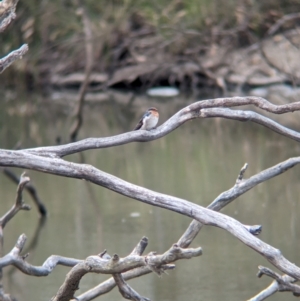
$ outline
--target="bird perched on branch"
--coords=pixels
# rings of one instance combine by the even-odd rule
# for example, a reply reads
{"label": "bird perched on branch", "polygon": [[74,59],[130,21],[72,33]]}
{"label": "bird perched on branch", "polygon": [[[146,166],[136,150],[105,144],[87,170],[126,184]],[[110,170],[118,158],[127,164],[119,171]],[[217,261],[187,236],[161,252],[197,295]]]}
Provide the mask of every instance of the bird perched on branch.
{"label": "bird perched on branch", "polygon": [[159,117],[159,115],[158,110],[154,107],[150,107],[152,108],[149,108],[140,120],[134,129],[135,130],[149,130],[153,129],[157,125]]}

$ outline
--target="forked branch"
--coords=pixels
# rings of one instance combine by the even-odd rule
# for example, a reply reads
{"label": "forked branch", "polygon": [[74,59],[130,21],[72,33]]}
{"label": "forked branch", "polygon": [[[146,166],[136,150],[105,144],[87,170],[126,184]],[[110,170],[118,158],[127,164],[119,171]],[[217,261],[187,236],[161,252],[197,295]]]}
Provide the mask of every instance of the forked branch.
{"label": "forked branch", "polygon": [[282,276],[268,268],[261,266],[257,267],[259,268],[258,277],[263,277],[261,276],[266,275],[274,279],[274,280],[269,287],[259,293],[255,296],[248,300],[249,301],[260,301],[264,300],[272,295],[277,292],[289,291],[293,293],[294,295],[299,297],[300,295],[300,286],[298,285],[293,284],[297,280],[287,275]]}
{"label": "forked branch", "polygon": [[[161,255],[151,253],[145,256],[142,256],[131,253],[126,258],[121,258],[116,254],[111,257],[104,256],[103,252],[101,256],[89,256],[85,261],[81,262],[71,269],[66,278],[63,284],[56,295],[52,299],[52,301],[68,301],[73,298],[76,290],[78,289],[81,278],[88,273],[92,273],[111,274],[117,278],[121,287],[122,294],[127,294],[133,298],[142,298],[140,299],[131,299],[134,300],[147,300],[140,297],[138,293],[134,294],[134,290],[130,291],[129,286],[126,286],[123,278],[123,285],[120,277],[119,277],[114,274],[119,274],[140,267],[148,267],[153,270],[159,271],[159,273],[162,273],[170,263],[182,259],[188,259],[202,255],[202,248],[182,249],[175,245],[173,245],[168,251]],[[171,264],[171,268],[175,267]]]}
{"label": "forked branch", "polygon": [[46,259],[42,266],[36,266],[32,265],[25,261],[25,258],[29,255],[20,255],[23,249],[26,242],[26,235],[22,234],[19,238],[16,244],[12,250],[7,254],[0,259],[0,269],[1,269],[9,265],[13,265],[24,273],[29,275],[36,276],[46,276],[50,274],[56,265],[62,265],[72,267],[81,262],[81,260],[61,256],[53,255]]}
{"label": "forked branch", "polygon": [[[36,170],[57,175],[87,180],[121,194],[148,204],[170,210],[194,218],[194,224],[199,228],[200,223],[219,227],[231,233],[245,244],[259,253],[280,270],[296,279],[300,280],[300,269],[283,257],[281,252],[250,234],[250,228],[243,225],[236,220],[230,217],[209,209],[219,210],[234,199],[260,183],[280,174],[300,163],[300,157],[292,158],[268,169],[248,179],[243,179],[245,168],[243,168],[233,188],[223,193],[210,205],[208,209],[182,199],[159,193],[127,182],[121,179],[101,171],[91,165],[81,164],[65,161],[60,157],[90,149],[109,147],[136,141],[147,141],[159,138],[167,134],[188,120],[201,117],[209,117],[216,116],[241,120],[252,120],[293,139],[299,141],[299,134],[271,120],[256,113],[254,114],[238,110],[236,111],[219,107],[229,107],[252,104],[264,110],[278,114],[300,110],[300,103],[296,103],[282,106],[276,106],[263,99],[255,97],[238,97],[234,98],[223,98],[195,103],[181,110],[156,130],[150,131],[138,131],[126,133],[117,136],[104,138],[90,138],[74,143],[64,145],[12,151],[0,150],[0,166],[12,166]],[[81,276],[90,271],[92,262],[99,265],[99,257],[93,256],[75,267],[70,275],[74,272],[75,278],[80,280]],[[191,242],[199,230],[193,229],[184,235],[184,239],[179,240],[178,246],[173,249],[185,247]],[[109,274],[121,273],[124,280],[131,276],[126,268],[110,269],[106,266],[104,270],[100,268],[93,271],[102,273],[105,269]],[[156,264],[152,264],[153,257],[147,256],[147,265],[138,265],[134,266],[145,268],[145,272],[154,271],[159,271]],[[119,268],[123,259],[114,258]],[[78,283],[72,283],[71,287],[77,288]],[[140,256],[135,254],[129,256]],[[65,286],[68,283],[66,279]],[[102,261],[107,259],[101,258]]]}
{"label": "forked branch", "polygon": [[26,184],[30,181],[29,177],[26,176],[25,173],[23,173],[20,178],[20,180],[19,184],[17,188],[17,194],[15,203],[11,209],[5,214],[0,219],[0,228],[3,230],[6,225],[7,222],[14,217],[15,214],[20,210],[30,210],[31,208],[30,206],[24,203],[22,194]]}
{"label": "forked branch", "polygon": [[278,114],[283,114],[300,110],[300,102],[283,105],[275,105],[260,97],[233,97],[231,98],[222,98],[207,100],[196,102],[184,108],[175,114],[168,120],[155,130],[147,131],[142,130],[129,132],[110,137],[102,138],[89,138],[76,142],[57,146],[41,147],[25,150],[33,154],[51,157],[63,157],[75,153],[93,149],[107,148],[134,142],[142,142],[151,141],[162,137],[173,131],[187,121],[197,118],[220,117],[233,119],[243,121],[253,121],[265,126],[274,131],[297,141],[300,141],[300,133],[287,128],[272,120],[257,113],[239,110],[239,111],[224,109],[224,107],[234,107],[248,105],[253,105],[267,112]]}

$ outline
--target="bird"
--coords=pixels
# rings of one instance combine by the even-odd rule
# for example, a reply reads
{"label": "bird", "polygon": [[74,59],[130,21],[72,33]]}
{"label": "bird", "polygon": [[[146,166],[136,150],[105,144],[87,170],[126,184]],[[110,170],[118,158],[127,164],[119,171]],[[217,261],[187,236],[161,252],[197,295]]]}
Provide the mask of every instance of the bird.
{"label": "bird", "polygon": [[135,127],[134,130],[149,130],[147,131],[154,129],[158,122],[159,116],[158,110],[154,107],[152,107],[147,110],[138,123]]}

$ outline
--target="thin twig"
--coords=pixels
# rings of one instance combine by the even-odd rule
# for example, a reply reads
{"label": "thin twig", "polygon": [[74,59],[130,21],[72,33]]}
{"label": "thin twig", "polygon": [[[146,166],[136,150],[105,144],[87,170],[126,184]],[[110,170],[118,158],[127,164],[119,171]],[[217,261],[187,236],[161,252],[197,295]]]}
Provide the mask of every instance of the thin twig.
{"label": "thin twig", "polygon": [[274,279],[275,279],[267,288],[263,290],[255,296],[248,300],[249,301],[260,301],[264,300],[272,295],[277,292],[290,291],[296,296],[299,296],[300,292],[300,286],[298,285],[293,284],[297,280],[287,275],[282,276],[268,268],[267,267],[259,266],[258,269],[259,267],[258,277],[263,277],[261,276],[266,275]]}
{"label": "thin twig", "polygon": [[117,285],[122,296],[126,299],[136,301],[150,301],[150,299],[141,296],[132,288],[125,282],[123,276],[122,278],[122,274],[112,274],[116,284]]}
{"label": "thin twig", "polygon": [[23,198],[22,194],[26,184],[30,181],[29,177],[27,177],[25,173],[23,173],[20,178],[20,181],[17,189],[17,193],[16,200],[14,205],[5,215],[0,218],[0,226],[3,230],[8,221],[13,218],[14,215],[20,210],[29,210],[32,208],[31,207],[23,202]]}
{"label": "thin twig", "polygon": [[85,73],[85,77],[80,87],[79,94],[77,102],[77,107],[75,113],[75,121],[70,131],[70,140],[75,141],[77,137],[79,131],[82,125],[83,119],[83,108],[86,91],[90,81],[90,75],[92,71],[94,54],[93,51],[93,39],[91,27],[89,19],[85,10],[82,5],[80,9],[80,14],[82,18],[83,25],[85,38],[85,50],[86,56]]}
{"label": "thin twig", "polygon": [[16,60],[19,59],[21,59],[23,56],[28,50],[29,49],[27,44],[23,44],[19,49],[12,51],[7,55],[1,59],[0,60],[0,74]]}
{"label": "thin twig", "polygon": [[267,35],[274,35],[279,29],[282,26],[287,22],[292,20],[299,19],[300,17],[300,12],[296,12],[298,13],[293,13],[285,15],[283,17],[276,21],[276,23],[271,26],[267,32]]}
{"label": "thin twig", "polygon": [[52,255],[46,259],[42,266],[35,266],[28,263],[24,260],[28,255],[22,256],[21,253],[25,245],[27,239],[25,234],[22,234],[18,239],[17,243],[11,251],[0,259],[0,269],[10,265],[13,265],[25,274],[35,276],[45,276],[49,275],[56,266],[57,265],[62,265],[72,267],[83,261],[81,260],[60,256]]}
{"label": "thin twig", "polygon": [[30,180],[29,178],[25,176],[25,173],[23,173],[20,178],[20,181],[17,190],[16,200],[15,203],[10,210],[3,215],[0,219],[0,254],[2,254],[3,246],[3,230],[6,226],[7,222],[11,220],[19,210],[30,210],[30,206],[24,203],[23,200],[22,193],[25,186]]}
{"label": "thin twig", "polygon": [[[29,183],[26,184],[25,188],[31,196],[35,204],[36,205],[41,216],[46,216],[47,214],[47,210],[45,206],[41,200],[38,194],[36,189],[33,184]],[[2,170],[5,175],[15,183],[18,184],[20,180],[20,179],[11,169],[7,168],[3,168]]]}
{"label": "thin twig", "polygon": [[240,171],[240,172],[236,181],[236,184],[238,184],[243,180],[244,174],[246,171],[248,167],[248,163],[245,163],[241,170]]}

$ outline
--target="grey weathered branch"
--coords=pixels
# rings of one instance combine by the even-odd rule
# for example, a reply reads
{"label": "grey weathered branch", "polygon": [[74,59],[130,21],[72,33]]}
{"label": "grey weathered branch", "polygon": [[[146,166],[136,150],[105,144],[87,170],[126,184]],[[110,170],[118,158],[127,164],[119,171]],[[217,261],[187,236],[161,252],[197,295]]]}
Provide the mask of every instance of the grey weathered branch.
{"label": "grey weathered branch", "polygon": [[3,229],[6,225],[7,222],[14,217],[15,214],[20,210],[30,210],[30,206],[24,203],[23,200],[22,193],[25,186],[30,180],[28,176],[27,178],[25,175],[25,173],[23,173],[20,178],[20,181],[17,190],[17,194],[15,203],[11,209],[0,218],[0,228]]}
{"label": "grey weathered branch", "polygon": [[0,219],[0,253],[2,256],[3,248],[3,230],[5,227],[8,221],[10,221],[16,214],[19,210],[30,210],[30,206],[24,203],[23,200],[22,193],[25,186],[30,180],[29,178],[25,176],[25,173],[23,173],[20,178],[20,180],[19,184],[17,188],[17,192],[16,199],[15,203],[10,210],[5,213]]}
{"label": "grey weathered branch", "polygon": [[[121,194],[148,204],[160,207],[180,213],[195,219],[196,230],[191,228],[177,244],[181,247],[187,247],[198,232],[199,224],[212,225],[226,230],[263,256],[283,272],[295,278],[300,279],[300,269],[283,257],[280,251],[263,242],[249,233],[249,229],[234,219],[225,215],[210,210],[182,199],[162,194],[134,185],[123,180],[103,172],[90,165],[68,162],[60,158],[66,155],[86,150],[114,146],[135,141],[147,141],[159,138],[169,133],[185,122],[194,118],[218,116],[240,120],[249,120],[249,116],[242,111],[237,111],[221,108],[212,107],[228,107],[252,104],[266,111],[278,114],[300,110],[300,103],[278,106],[272,104],[262,98],[252,97],[236,97],[234,98],[223,98],[198,102],[188,106],[177,113],[155,131],[139,131],[131,132],[112,137],[102,138],[90,138],[74,143],[64,145],[14,151],[0,150],[0,166],[11,166],[32,169],[57,175],[87,180]],[[234,187],[228,191],[221,194],[209,208],[219,210],[226,204],[260,183],[278,175],[290,168],[300,163],[300,156],[283,162],[264,171],[246,180],[241,179],[243,172]],[[290,137],[299,140],[299,134],[257,114],[259,123]],[[148,265],[145,273],[150,271],[152,266]],[[127,272],[122,275],[126,281]],[[115,271],[112,273],[120,273],[123,271]],[[252,115],[251,120],[255,120]],[[132,277],[132,273],[127,277]]]}
{"label": "grey weathered branch", "polygon": [[297,280],[287,275],[282,276],[268,268],[261,266],[259,266],[259,268],[258,277],[262,277],[262,275],[266,275],[274,279],[275,279],[270,285],[269,287],[259,293],[255,296],[248,300],[249,301],[260,301],[264,300],[272,295],[277,292],[290,291],[296,296],[299,296],[300,292],[300,286],[298,285],[293,284]]}
{"label": "grey weathered branch", "polygon": [[162,255],[151,254],[143,256],[131,254],[124,258],[121,258],[116,254],[110,258],[105,258],[98,256],[89,256],[85,261],[81,262],[71,269],[71,270],[67,275],[65,281],[56,295],[51,299],[54,301],[68,301],[74,297],[74,292],[78,289],[81,278],[88,273],[116,274],[122,273],[140,267],[149,267],[160,271],[165,270],[164,266],[171,262],[181,259],[188,259],[202,255],[202,248],[182,249],[175,245],[174,245]]}
{"label": "grey weathered branch", "polygon": [[[35,187],[31,183],[27,183],[27,184],[25,187],[25,188],[31,196],[34,202],[37,207],[39,212],[42,216],[46,216],[47,214],[47,210],[45,206],[41,200],[39,196]],[[20,178],[10,169],[8,168],[4,168],[2,169],[4,174],[15,183],[17,184],[20,182]]]}
{"label": "grey weathered branch", "polygon": [[[300,157],[295,157],[297,158],[292,158],[278,164],[262,171],[253,176],[248,179],[240,180],[241,173],[244,175],[246,164],[244,166],[241,170],[237,180],[234,186],[230,189],[220,194],[207,208],[215,211],[219,211],[234,200],[251,189],[259,184],[279,175],[284,172],[291,168],[300,163]],[[197,221],[193,220],[188,228],[179,240],[178,243],[181,247],[189,246],[190,244],[197,235],[201,229],[203,225]],[[254,233],[251,231],[249,232],[256,235],[262,230],[258,227]]]}
{"label": "grey weathered branch", "polygon": [[[121,145],[134,142],[140,142],[151,141],[163,137],[174,130],[187,121],[197,118],[217,117],[230,118],[242,121],[250,120],[256,122],[292,139],[300,142],[300,134],[281,125],[268,118],[264,117],[257,113],[252,112],[253,116],[250,115],[251,110],[244,114],[244,111],[225,110],[223,107],[232,107],[248,105],[253,105],[267,112],[278,114],[283,114],[300,110],[300,102],[283,105],[275,105],[260,97],[233,97],[231,98],[222,98],[207,100],[196,102],[184,108],[175,114],[157,129],[150,131],[134,131],[110,137],[102,138],[89,138],[76,142],[63,145],[44,147],[40,147],[32,149],[27,149],[26,151],[34,154],[51,157],[60,157],[87,150],[105,148]],[[215,108],[215,111],[206,110],[210,108]]]}
{"label": "grey weathered branch", "polygon": [[15,11],[18,0],[2,0],[0,3],[0,32],[3,32],[11,22],[16,16]]}
{"label": "grey weathered branch", "polygon": [[[58,158],[50,158],[34,155],[24,150],[20,151],[14,151],[0,150],[0,164],[6,166],[15,166],[47,172],[53,174],[87,180],[121,194],[148,204],[170,210],[190,217],[206,225],[211,225],[219,227],[229,232],[248,246],[255,250],[263,256],[283,272],[295,278],[300,279],[300,269],[283,257],[280,251],[263,242],[249,233],[243,225],[234,219],[225,215],[218,213],[182,199],[159,193],[150,190],[127,182],[121,179],[101,171],[90,165],[84,164],[78,164]],[[283,172],[297,164],[300,163],[300,157],[295,157],[279,164],[270,170],[270,175],[266,178],[270,178]]]}
{"label": "grey weathered branch", "polygon": [[214,117],[220,117],[234,120],[243,121],[243,122],[247,121],[251,121],[257,123],[266,127],[278,133],[294,140],[300,143],[300,133],[296,131],[287,128],[283,126],[269,118],[263,116],[257,113],[251,111],[233,110],[225,108],[211,108],[209,109],[205,109],[201,110],[201,117],[209,118]]}
{"label": "grey weathered branch", "polygon": [[148,239],[147,237],[143,237],[136,246],[131,253],[133,255],[142,255],[148,244]]}
{"label": "grey weathered branch", "polygon": [[[113,277],[111,277],[97,286],[82,294],[76,297],[76,300],[81,301],[88,301],[93,299],[103,294],[105,294],[112,290],[117,285]],[[122,277],[124,281],[128,280],[148,274],[154,270],[149,266],[145,266],[138,268],[122,273]],[[136,246],[130,254],[133,255],[141,255],[144,251],[148,244],[148,238],[143,237]],[[176,266],[169,264],[165,264],[160,267],[160,271],[163,272],[166,270],[174,269]],[[103,257],[106,251],[100,254],[99,256]]]}
{"label": "grey weathered branch", "polygon": [[[222,193],[208,208],[218,211],[235,199],[240,195],[257,185],[257,182],[252,180],[252,177],[250,181],[247,181],[246,187],[248,186],[247,190],[243,189],[239,191],[238,186],[242,181],[245,172],[248,166],[247,162],[241,169],[236,182],[236,185],[227,192],[231,191],[231,197],[230,201],[227,196],[225,200]],[[86,301],[94,299],[98,296],[106,293],[113,289],[116,285],[113,278],[110,278],[97,286],[82,294],[76,297],[78,301]],[[188,228],[179,240],[177,244],[183,247],[188,247],[191,242],[197,235],[201,229],[203,225],[199,222],[197,220],[193,220]],[[123,274],[122,275],[125,280],[128,280],[148,274],[154,270],[150,269],[142,267],[144,268],[135,269],[134,271],[130,271]],[[261,226],[245,226],[250,233],[257,235],[261,232]],[[139,245],[141,245],[143,238],[133,251],[134,253],[136,249],[139,249]],[[220,207],[216,206],[215,208],[211,205],[215,203],[217,204],[221,203]],[[145,247],[146,247],[148,241],[144,241]]]}
{"label": "grey weathered branch", "polygon": [[0,269],[10,265],[14,266],[26,274],[34,276],[46,276],[50,274],[56,265],[62,265],[72,267],[81,262],[82,260],[53,255],[46,259],[42,266],[34,266],[26,262],[25,259],[27,255],[24,256],[20,255],[23,249],[26,242],[26,237],[23,233],[19,238],[16,244],[12,250],[7,254],[0,259]]}
{"label": "grey weathered branch", "polygon": [[127,299],[135,301],[150,301],[150,299],[141,296],[132,288],[126,283],[122,275],[123,274],[113,274],[113,279],[114,277],[115,282],[118,287],[121,294],[125,299]]}
{"label": "grey weathered branch", "polygon": [[[51,158],[43,156],[38,156],[26,150],[14,151],[0,150],[0,165],[5,166],[13,166],[37,170],[53,174],[87,180],[121,194],[148,204],[171,210],[190,217],[206,225],[211,225],[216,226],[228,231],[247,245],[258,252],[283,272],[295,278],[300,279],[300,269],[296,266],[285,259],[280,252],[280,251],[263,242],[249,233],[243,225],[234,219],[225,215],[210,210],[182,199],[155,192],[130,183],[101,171],[90,165],[68,162],[59,158]],[[281,163],[270,169],[264,179],[268,179],[283,172],[297,164],[300,163],[300,158],[296,157]],[[255,179],[260,183],[262,179]]]}
{"label": "grey weathered branch", "polygon": [[[95,287],[89,290],[78,296],[76,296],[76,300],[81,301],[88,301],[93,299],[101,295],[105,294],[109,292],[114,288],[116,287],[116,283],[112,277],[107,280],[103,282]],[[128,280],[142,276],[150,273],[153,271],[148,267],[141,267],[137,269],[136,269],[123,273],[122,274],[124,280]],[[165,269],[166,270],[174,269],[174,266],[169,264],[170,265],[165,265],[161,267]]]}
{"label": "grey weathered branch", "polygon": [[28,51],[28,46],[27,44],[23,44],[20,48],[10,52],[9,54],[4,57],[0,59],[0,73],[1,73],[15,61],[15,60],[20,59],[22,58],[24,54]]}

